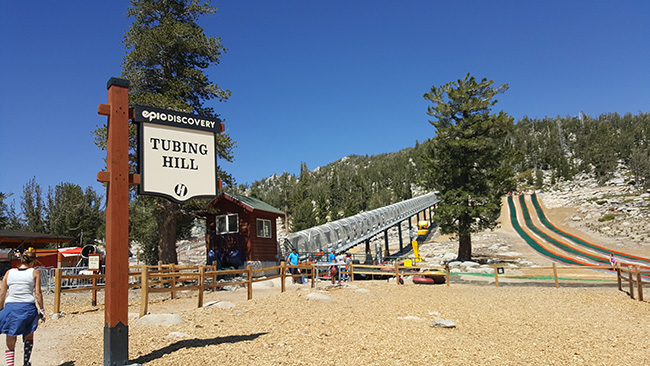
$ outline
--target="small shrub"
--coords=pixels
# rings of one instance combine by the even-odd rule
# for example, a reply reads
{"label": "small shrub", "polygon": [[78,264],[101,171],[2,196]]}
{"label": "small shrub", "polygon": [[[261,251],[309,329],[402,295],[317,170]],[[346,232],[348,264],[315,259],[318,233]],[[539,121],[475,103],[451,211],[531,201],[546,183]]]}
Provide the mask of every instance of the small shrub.
{"label": "small shrub", "polygon": [[615,219],[615,215],[613,214],[607,214],[597,220],[600,222],[603,222],[610,221]]}

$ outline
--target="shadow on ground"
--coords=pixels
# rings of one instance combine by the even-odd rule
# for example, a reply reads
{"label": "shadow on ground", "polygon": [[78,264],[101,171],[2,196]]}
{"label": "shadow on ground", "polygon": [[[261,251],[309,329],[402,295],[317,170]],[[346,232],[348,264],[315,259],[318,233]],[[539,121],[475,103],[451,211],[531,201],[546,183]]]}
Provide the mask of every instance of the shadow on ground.
{"label": "shadow on ground", "polygon": [[218,337],[207,339],[196,339],[198,338],[182,340],[145,355],[138,357],[137,359],[131,360],[132,363],[143,364],[162,357],[167,354],[170,354],[181,349],[190,348],[199,348],[211,345],[216,345],[226,343],[234,343],[253,340],[268,333],[253,333],[255,334]]}
{"label": "shadow on ground", "polygon": [[[227,343],[234,343],[253,340],[268,333],[255,333],[248,335],[241,335],[218,337],[207,339],[196,339],[198,338],[182,340],[169,345],[158,350],[155,350],[150,353],[129,361],[130,363],[137,364],[144,364],[160,358],[168,354],[170,354],[179,350],[189,348],[199,348],[211,345],[215,345]],[[66,361],[58,366],[74,366],[76,365],[74,361]]]}

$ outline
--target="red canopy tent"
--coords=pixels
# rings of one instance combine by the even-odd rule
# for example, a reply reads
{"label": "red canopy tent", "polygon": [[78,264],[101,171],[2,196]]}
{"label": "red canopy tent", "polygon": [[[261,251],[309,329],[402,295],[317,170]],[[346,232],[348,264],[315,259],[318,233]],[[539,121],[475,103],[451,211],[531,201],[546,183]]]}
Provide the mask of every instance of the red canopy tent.
{"label": "red canopy tent", "polygon": [[81,255],[82,251],[82,248],[80,247],[75,247],[73,248],[61,251],[59,253],[65,256],[70,256]]}

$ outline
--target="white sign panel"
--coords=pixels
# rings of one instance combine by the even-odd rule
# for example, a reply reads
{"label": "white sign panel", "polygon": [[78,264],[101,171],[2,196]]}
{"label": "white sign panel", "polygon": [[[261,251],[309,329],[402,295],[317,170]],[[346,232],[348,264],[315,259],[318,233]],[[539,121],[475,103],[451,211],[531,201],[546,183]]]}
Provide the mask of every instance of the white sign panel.
{"label": "white sign panel", "polygon": [[88,264],[89,270],[99,270],[100,268],[100,257],[97,253],[97,255],[90,255],[88,258]]}
{"label": "white sign panel", "polygon": [[216,168],[216,149],[215,136],[213,132],[194,129],[175,127],[159,124],[142,122],[140,141],[140,165],[141,181],[140,192],[144,194],[151,194],[164,196],[178,202],[183,202],[195,197],[204,196],[216,196],[217,191]]}

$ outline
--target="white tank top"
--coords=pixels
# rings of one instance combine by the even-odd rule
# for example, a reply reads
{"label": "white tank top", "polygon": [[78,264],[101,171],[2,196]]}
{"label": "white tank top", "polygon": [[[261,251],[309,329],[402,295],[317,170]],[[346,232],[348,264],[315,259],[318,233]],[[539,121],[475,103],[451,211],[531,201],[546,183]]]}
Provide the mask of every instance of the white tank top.
{"label": "white tank top", "polygon": [[35,299],[33,294],[35,283],[33,275],[34,268],[30,268],[21,270],[13,268],[9,271],[7,280],[8,290],[8,295],[5,301],[7,303],[11,302],[34,303]]}

